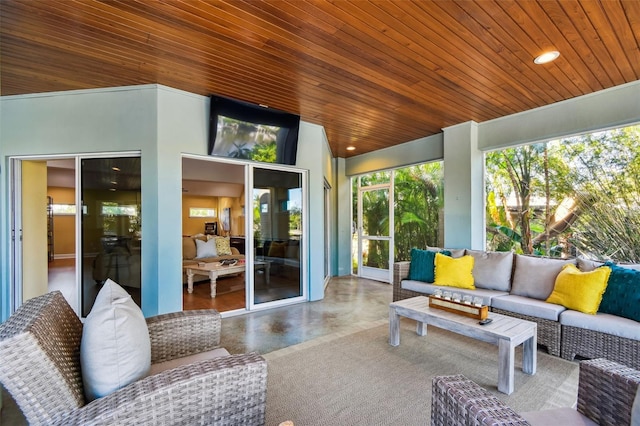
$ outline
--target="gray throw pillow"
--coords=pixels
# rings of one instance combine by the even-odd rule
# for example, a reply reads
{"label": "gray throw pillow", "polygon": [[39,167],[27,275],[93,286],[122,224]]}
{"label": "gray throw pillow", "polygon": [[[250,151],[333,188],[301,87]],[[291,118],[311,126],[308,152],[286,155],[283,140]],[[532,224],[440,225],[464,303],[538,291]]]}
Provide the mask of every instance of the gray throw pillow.
{"label": "gray throw pillow", "polygon": [[474,257],[473,275],[476,287],[481,288],[502,291],[509,291],[511,287],[511,276],[514,256],[513,252],[488,252],[472,250],[466,250],[466,254]]}
{"label": "gray throw pillow", "polygon": [[557,259],[545,258],[522,255],[516,255],[515,264],[511,294],[525,297],[529,297],[541,300],[546,300],[554,289],[556,278],[564,265],[569,263],[576,264],[576,260]]}
{"label": "gray throw pillow", "polygon": [[577,258],[577,265],[579,270],[583,272],[589,272],[594,270],[599,267],[604,265],[604,261],[599,261],[582,258],[578,257],[580,258]]}
{"label": "gray throw pillow", "polygon": [[451,253],[450,257],[455,258],[459,258],[465,255],[465,249],[453,249],[433,247],[427,247],[428,250],[434,251],[438,252],[447,251]]}

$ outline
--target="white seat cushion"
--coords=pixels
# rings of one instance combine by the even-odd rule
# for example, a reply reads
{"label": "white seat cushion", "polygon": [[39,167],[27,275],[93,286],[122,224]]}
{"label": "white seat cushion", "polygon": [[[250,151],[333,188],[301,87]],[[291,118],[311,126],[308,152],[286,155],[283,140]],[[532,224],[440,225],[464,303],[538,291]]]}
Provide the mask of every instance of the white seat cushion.
{"label": "white seat cushion", "polygon": [[140,309],[123,288],[108,278],[97,296],[93,308],[84,322],[80,353],[81,367],[85,393],[88,401],[105,396],[147,375],[151,364],[151,345],[146,321]]}
{"label": "white seat cushion", "polygon": [[560,325],[576,327],[613,335],[624,338],[636,340],[640,340],[640,322],[606,313],[598,313],[595,315],[587,314],[572,310],[566,310],[560,314]]}
{"label": "white seat cushion", "polygon": [[555,321],[559,320],[560,313],[566,310],[564,306],[549,303],[536,299],[513,295],[508,295],[493,299],[491,307],[533,317]]}
{"label": "white seat cushion", "polygon": [[574,426],[598,426],[595,422],[580,413],[574,409],[570,408],[557,408],[559,409],[554,409],[520,413],[520,415],[524,418],[533,426],[547,426],[551,425]]}
{"label": "white seat cushion", "polygon": [[180,366],[197,362],[230,355],[230,354],[225,348],[216,348],[216,349],[170,360],[168,361],[152,364],[149,373],[149,375],[157,374],[170,369],[176,368]]}

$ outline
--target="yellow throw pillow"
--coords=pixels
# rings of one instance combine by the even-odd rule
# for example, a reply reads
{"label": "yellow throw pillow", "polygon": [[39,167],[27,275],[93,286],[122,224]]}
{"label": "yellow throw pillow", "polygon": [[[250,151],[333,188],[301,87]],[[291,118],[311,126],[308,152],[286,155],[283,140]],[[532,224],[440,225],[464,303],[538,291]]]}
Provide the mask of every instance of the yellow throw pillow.
{"label": "yellow throw pillow", "polygon": [[474,262],[474,256],[466,255],[459,258],[453,258],[436,252],[435,259],[435,276],[434,285],[449,286],[470,289],[475,289],[474,280],[472,273]]}
{"label": "yellow throw pillow", "polygon": [[554,289],[550,296],[547,298],[546,302],[561,305],[567,308],[579,311],[585,313],[595,315],[598,309],[607,286],[609,276],[611,272],[611,268],[604,266],[588,272],[582,272],[574,264],[566,264],[556,278]]}

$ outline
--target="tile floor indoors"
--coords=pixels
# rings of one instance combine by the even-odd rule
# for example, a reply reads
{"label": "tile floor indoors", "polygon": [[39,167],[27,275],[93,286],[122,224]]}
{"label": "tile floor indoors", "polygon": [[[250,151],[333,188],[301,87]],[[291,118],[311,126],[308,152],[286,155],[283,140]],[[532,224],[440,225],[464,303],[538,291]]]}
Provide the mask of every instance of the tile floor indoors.
{"label": "tile floor indoors", "polygon": [[[320,301],[296,304],[222,319],[221,345],[231,353],[244,353],[253,351],[263,354],[346,329],[355,324],[388,318],[388,305],[392,300],[392,285],[350,276],[331,278],[325,292],[325,298]],[[0,418],[0,425],[22,425],[26,424],[18,409],[3,390],[3,408]]]}

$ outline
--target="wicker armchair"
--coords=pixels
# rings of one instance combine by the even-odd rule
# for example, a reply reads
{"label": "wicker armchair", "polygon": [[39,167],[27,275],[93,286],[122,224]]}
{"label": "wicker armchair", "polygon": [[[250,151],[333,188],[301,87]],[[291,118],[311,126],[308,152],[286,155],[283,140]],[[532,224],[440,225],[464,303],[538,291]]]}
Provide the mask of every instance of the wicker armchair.
{"label": "wicker armchair", "polygon": [[[80,343],[83,325],[60,292],[53,292],[27,301],[4,323],[0,325],[0,381],[12,395],[30,424],[99,425],[186,424],[259,425],[265,422],[267,368],[265,360],[256,354],[225,356],[182,366],[149,376],[122,388],[111,394],[86,404],[80,366]],[[180,312],[157,316],[147,320],[151,340],[152,364],[211,350],[219,346],[221,317],[215,310]]]}
{"label": "wicker armchair", "polygon": [[[516,426],[522,425],[577,424],[584,425],[584,416],[597,424],[617,426],[631,425],[634,400],[640,384],[640,371],[602,358],[581,362],[580,367],[577,412],[568,408],[564,408],[519,414],[475,383],[461,375],[433,377],[432,389],[431,426],[505,425]],[[635,423],[640,420],[634,418]],[[579,422],[573,424],[574,419]]]}

